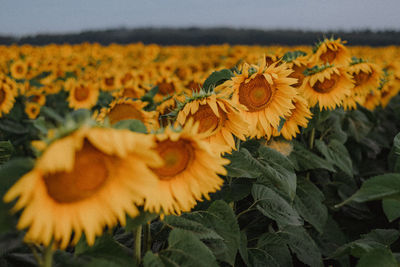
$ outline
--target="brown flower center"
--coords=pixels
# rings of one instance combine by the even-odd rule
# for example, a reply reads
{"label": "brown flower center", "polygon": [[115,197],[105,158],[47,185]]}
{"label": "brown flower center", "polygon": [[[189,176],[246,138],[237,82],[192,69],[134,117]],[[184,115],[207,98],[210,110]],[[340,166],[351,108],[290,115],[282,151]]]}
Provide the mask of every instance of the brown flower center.
{"label": "brown flower center", "polygon": [[164,164],[162,167],[153,169],[154,172],[158,175],[159,179],[164,180],[169,180],[173,178],[186,170],[191,162],[194,158],[194,149],[190,141],[180,139],[182,140],[175,141],[167,140],[159,142],[156,149],[160,156],[164,160]]}
{"label": "brown flower center", "polygon": [[330,79],[326,79],[322,82],[318,81],[312,86],[313,90],[319,93],[323,93],[322,94],[331,92],[335,87],[340,78],[340,76],[336,74],[332,74]]}
{"label": "brown flower center", "polygon": [[6,98],[6,94],[3,88],[0,88],[0,105],[4,102]]}
{"label": "brown flower center", "polygon": [[125,97],[132,98],[140,98],[139,94],[137,92],[134,88],[130,87],[125,87],[127,88],[124,88],[123,92],[123,96]]}
{"label": "brown flower center", "polygon": [[105,78],[105,84],[108,86],[113,86],[114,84],[115,78],[113,77],[109,77]]}
{"label": "brown flower center", "polygon": [[220,127],[222,127],[226,119],[226,115],[219,107],[219,113],[220,117],[217,117],[211,108],[208,104],[204,105],[200,105],[199,108],[195,114],[191,115],[192,119],[193,117],[194,122],[199,122],[199,133],[202,133],[211,130],[212,134]]}
{"label": "brown flower center", "polygon": [[302,84],[304,78],[304,74],[302,73],[308,68],[306,67],[308,66],[304,65],[299,66],[294,64],[292,68],[292,69],[294,72],[289,75],[289,77],[294,78],[296,78],[298,80],[297,83],[293,84],[292,86],[296,88],[299,88]]}
{"label": "brown flower center", "polygon": [[111,124],[114,124],[118,122],[118,121],[130,119],[135,119],[139,120],[143,122],[144,120],[140,110],[139,110],[134,106],[126,103],[122,103],[120,104],[116,104],[111,110],[108,115]]}
{"label": "brown flower center", "polygon": [[172,95],[175,91],[175,89],[173,83],[169,83],[164,81],[158,84],[158,93],[162,95]]}
{"label": "brown flower center", "polygon": [[273,93],[273,89],[263,75],[258,75],[247,83],[241,83],[239,89],[239,102],[247,107],[249,112],[255,112],[264,109],[268,104],[272,97]]}
{"label": "brown flower center", "polygon": [[355,82],[355,86],[359,86],[367,82],[372,75],[372,73],[366,73],[362,71],[360,71],[360,72],[356,74],[354,72],[353,77]]}
{"label": "brown flower center", "polygon": [[130,73],[126,73],[121,80],[121,84],[124,85],[128,82],[133,79],[133,75]]}
{"label": "brown flower center", "polygon": [[328,49],[326,52],[320,55],[320,59],[325,63],[332,63],[335,59],[337,55],[337,52],[332,50]]}
{"label": "brown flower center", "polygon": [[16,68],[16,72],[19,74],[22,74],[24,72],[24,68],[20,65],[19,64]]}
{"label": "brown flower center", "polygon": [[85,141],[82,150],[76,152],[75,157],[75,162],[73,170],[70,172],[58,172],[44,176],[44,180],[49,196],[59,203],[70,203],[79,201],[88,198],[97,192],[105,183],[109,176],[109,172],[107,168],[107,160],[111,159],[112,157],[103,154],[87,141]]}
{"label": "brown flower center", "polygon": [[89,96],[90,94],[90,90],[87,86],[83,86],[81,85],[75,89],[75,99],[78,101],[82,101],[86,100]]}

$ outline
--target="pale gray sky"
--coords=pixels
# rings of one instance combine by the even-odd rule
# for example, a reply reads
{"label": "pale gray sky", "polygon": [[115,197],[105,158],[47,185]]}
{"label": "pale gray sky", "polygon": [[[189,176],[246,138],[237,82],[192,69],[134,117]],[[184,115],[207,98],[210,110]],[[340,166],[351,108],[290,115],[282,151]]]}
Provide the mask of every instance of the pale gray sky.
{"label": "pale gray sky", "polygon": [[0,0],[0,34],[7,34],[20,35],[42,33],[55,33],[74,32],[91,29],[100,29],[120,27],[133,27],[160,26],[187,27],[194,26],[203,27],[228,26],[238,28],[279,29],[332,30],[370,29],[375,30],[391,29],[400,30],[400,0],[246,0],[142,0],[138,1],[130,0]]}

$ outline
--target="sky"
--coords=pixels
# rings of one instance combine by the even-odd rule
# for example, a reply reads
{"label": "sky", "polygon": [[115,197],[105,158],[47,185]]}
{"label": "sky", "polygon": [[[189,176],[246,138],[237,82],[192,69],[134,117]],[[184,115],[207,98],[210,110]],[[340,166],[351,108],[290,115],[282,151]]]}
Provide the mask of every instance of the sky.
{"label": "sky", "polygon": [[400,0],[247,0],[143,0],[139,1],[133,0],[0,0],[0,34],[20,36],[42,33],[68,33],[86,30],[109,29],[121,27],[131,28],[152,26],[159,27],[212,27],[227,26],[237,28],[276,29],[328,30],[343,30],[347,31],[368,29],[375,30],[383,30],[387,29],[400,30]]}

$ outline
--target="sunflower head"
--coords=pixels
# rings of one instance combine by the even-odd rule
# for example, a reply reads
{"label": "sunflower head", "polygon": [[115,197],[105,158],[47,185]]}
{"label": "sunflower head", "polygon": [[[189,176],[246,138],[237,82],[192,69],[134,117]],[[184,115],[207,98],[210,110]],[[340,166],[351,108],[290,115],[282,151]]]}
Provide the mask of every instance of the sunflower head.
{"label": "sunflower head", "polygon": [[347,48],[343,45],[346,43],[339,38],[337,39],[329,38],[331,39],[325,39],[321,42],[316,45],[315,52],[311,58],[311,60],[315,65],[326,64],[333,64],[337,66],[346,66],[350,63],[351,59]]}
{"label": "sunflower head", "polygon": [[69,98],[68,96],[69,107],[70,107],[74,109],[89,109],[93,107],[97,102],[99,94],[99,91],[98,87],[88,82],[80,81],[79,82],[75,82],[71,87],[69,91]]}
{"label": "sunflower head", "polygon": [[22,60],[17,60],[13,62],[10,67],[10,73],[13,78],[18,80],[23,79],[25,78],[28,72],[28,68],[27,63]]}
{"label": "sunflower head", "polygon": [[179,214],[182,212],[189,211],[196,205],[197,201],[201,201],[204,197],[208,199],[210,193],[217,191],[222,186],[223,181],[217,174],[227,175],[223,165],[229,163],[229,161],[212,152],[210,144],[203,141],[203,135],[198,133],[198,124],[193,124],[191,121],[182,128],[175,128],[169,127],[158,133],[153,135],[156,145],[155,149],[163,160],[164,164],[160,167],[151,169],[157,175],[159,183],[157,187],[155,187],[152,195],[147,197],[144,204],[145,209],[150,211],[161,212],[165,214]]}

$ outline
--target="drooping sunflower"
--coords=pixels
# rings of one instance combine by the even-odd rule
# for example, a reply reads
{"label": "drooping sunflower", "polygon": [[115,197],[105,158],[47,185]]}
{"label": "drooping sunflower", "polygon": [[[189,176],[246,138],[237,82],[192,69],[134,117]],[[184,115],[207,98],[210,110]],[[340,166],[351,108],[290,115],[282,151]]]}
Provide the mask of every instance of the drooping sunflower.
{"label": "drooping sunflower", "polygon": [[354,83],[346,68],[336,67],[329,65],[317,66],[307,70],[309,75],[305,77],[303,85],[300,89],[303,96],[308,102],[311,107],[313,107],[318,103],[321,111],[323,109],[333,109],[337,106],[340,106],[345,98],[351,94],[351,91],[354,86]]}
{"label": "drooping sunflower", "polygon": [[15,100],[14,96],[12,92],[9,88],[8,84],[3,83],[0,79],[0,117],[10,112],[14,105]]}
{"label": "drooping sunflower", "polygon": [[329,39],[326,39],[318,44],[315,53],[311,56],[310,61],[315,65],[329,64],[333,64],[336,66],[347,66],[351,60],[350,55],[348,49],[343,45],[346,43],[339,38],[335,40],[333,38]]}
{"label": "drooping sunflower", "polygon": [[267,66],[264,57],[259,66],[244,64],[241,73],[232,78],[232,83],[233,93],[232,100],[234,104],[240,104],[246,107],[247,110],[243,111],[244,117],[249,124],[249,135],[252,137],[256,136],[259,137],[266,135],[270,135],[271,131],[271,127],[278,127],[281,118],[289,115],[294,106],[292,101],[297,93],[295,88],[291,86],[297,82],[297,80],[288,76],[292,73],[285,62],[278,66],[275,63]]}
{"label": "drooping sunflower", "polygon": [[76,81],[69,91],[69,95],[68,99],[69,107],[75,109],[89,109],[96,105],[98,98],[99,94],[99,90],[98,87],[90,83],[82,81]]}
{"label": "drooping sunflower", "polygon": [[292,51],[294,52],[289,52],[284,55],[283,59],[293,71],[289,76],[289,77],[297,79],[297,81],[295,84],[291,85],[296,88],[300,88],[303,83],[304,77],[305,77],[304,72],[309,66],[310,63],[309,58],[305,52],[299,51]]}
{"label": "drooping sunflower", "polygon": [[362,104],[364,107],[370,110],[374,110],[375,108],[381,104],[381,91],[377,89],[373,89],[375,90],[372,90],[366,95]]}
{"label": "drooping sunflower", "polygon": [[380,84],[380,77],[382,76],[382,72],[379,67],[375,64],[367,62],[361,61],[360,60],[353,63],[348,67],[348,71],[352,76],[355,83],[352,90],[355,94],[360,95],[365,95],[369,93],[369,91],[378,88]]}
{"label": "drooping sunflower", "polygon": [[70,242],[73,233],[73,239],[70,243],[75,244],[84,232],[88,245],[93,245],[95,238],[101,234],[105,226],[111,227],[119,223],[125,225],[125,213],[133,217],[139,214],[136,205],[142,205],[145,196],[150,196],[158,180],[149,167],[158,167],[162,162],[157,153],[153,152],[154,141],[149,136],[125,130],[98,128],[82,128],[72,134],[50,144],[37,161],[33,170],[23,176],[4,196],[4,201],[9,202],[19,197],[14,207],[15,211],[23,209],[17,228],[22,229],[28,228],[25,239],[27,241],[45,245],[49,245],[53,238],[57,247],[64,249]]}
{"label": "drooping sunflower", "polygon": [[391,99],[399,93],[400,89],[400,87],[393,78],[392,74],[390,78],[381,88],[381,97],[380,101],[383,108],[385,108],[389,103]]}
{"label": "drooping sunflower", "polygon": [[99,121],[103,121],[107,117],[112,125],[122,120],[134,119],[142,121],[149,130],[158,128],[157,112],[148,112],[143,109],[147,104],[147,102],[143,102],[139,100],[135,100],[129,99],[124,98],[115,100],[111,103],[110,102],[109,108],[103,108],[97,118]]}
{"label": "drooping sunflower", "polygon": [[18,80],[23,79],[25,78],[28,72],[28,67],[27,63],[22,60],[17,60],[13,62],[10,67],[10,73],[13,78]]}
{"label": "drooping sunflower", "polygon": [[157,145],[155,149],[164,162],[163,166],[152,169],[158,178],[158,184],[153,190],[152,194],[146,197],[144,206],[145,210],[167,214],[179,214],[183,212],[189,211],[196,205],[197,201],[201,201],[203,197],[209,199],[209,193],[216,192],[222,186],[223,181],[217,174],[226,175],[226,171],[223,166],[229,163],[229,161],[212,152],[210,144],[202,140],[205,135],[198,133],[198,124],[193,125],[191,122],[185,125],[181,131],[169,127],[165,129],[163,133],[153,135]]}
{"label": "drooping sunflower", "polygon": [[293,101],[295,108],[291,110],[291,114],[284,117],[285,121],[279,132],[277,128],[273,128],[272,136],[278,136],[282,135],[286,140],[292,140],[300,131],[299,127],[307,127],[308,122],[312,115],[307,103],[303,97],[296,95]]}
{"label": "drooping sunflower", "polygon": [[231,101],[219,96],[215,94],[211,94],[202,98],[197,98],[187,101],[177,115],[177,122],[184,126],[186,122],[191,119],[195,122],[199,122],[199,132],[203,133],[207,132],[209,135],[205,140],[211,144],[214,152],[226,152],[230,153],[232,149],[235,150],[236,146],[233,135],[244,141],[245,141],[248,134],[248,124],[244,119],[242,112]]}

